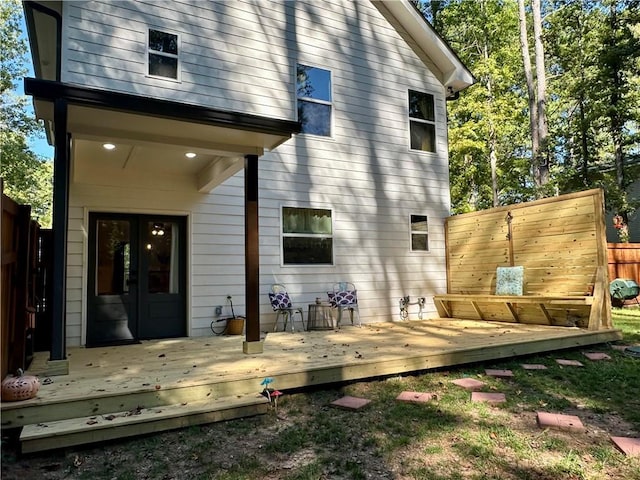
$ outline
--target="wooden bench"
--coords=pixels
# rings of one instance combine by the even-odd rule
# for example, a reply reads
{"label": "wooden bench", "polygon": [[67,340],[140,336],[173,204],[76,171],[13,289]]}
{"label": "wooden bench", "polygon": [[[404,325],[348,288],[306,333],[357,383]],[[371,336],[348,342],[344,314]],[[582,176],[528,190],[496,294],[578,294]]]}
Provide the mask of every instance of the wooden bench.
{"label": "wooden bench", "polygon": [[479,304],[504,304],[506,308],[515,322],[521,322],[516,309],[516,304],[532,304],[537,306],[549,324],[553,324],[553,320],[548,311],[547,306],[591,306],[594,301],[594,296],[546,296],[528,295],[518,296],[496,295],[468,294],[444,294],[434,296],[434,302],[440,317],[448,318],[452,317],[451,310],[449,302],[465,302],[470,304],[478,316],[481,321],[485,319]]}

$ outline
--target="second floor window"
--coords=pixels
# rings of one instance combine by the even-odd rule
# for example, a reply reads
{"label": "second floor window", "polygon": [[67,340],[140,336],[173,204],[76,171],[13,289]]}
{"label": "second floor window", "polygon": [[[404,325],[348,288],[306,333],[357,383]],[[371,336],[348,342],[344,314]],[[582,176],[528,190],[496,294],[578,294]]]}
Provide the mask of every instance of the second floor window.
{"label": "second floor window", "polygon": [[413,150],[418,150],[430,152],[436,152],[435,146],[436,142],[435,133],[435,117],[434,96],[430,94],[409,90],[409,114],[410,136],[410,148]]}
{"label": "second floor window", "polygon": [[298,120],[302,123],[302,133],[305,133],[322,136],[331,136],[332,99],[331,88],[331,72],[320,68],[298,64],[296,74],[296,84]]}
{"label": "second floor window", "polygon": [[178,80],[179,76],[179,39],[178,35],[152,29],[149,29],[148,42],[148,75],[157,77],[161,77]]}

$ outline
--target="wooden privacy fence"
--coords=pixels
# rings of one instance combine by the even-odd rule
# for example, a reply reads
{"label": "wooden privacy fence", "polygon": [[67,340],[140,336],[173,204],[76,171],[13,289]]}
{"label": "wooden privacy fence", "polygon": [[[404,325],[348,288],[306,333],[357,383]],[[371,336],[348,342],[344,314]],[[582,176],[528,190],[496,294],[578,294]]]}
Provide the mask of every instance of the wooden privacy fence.
{"label": "wooden privacy fence", "polygon": [[33,335],[35,327],[35,282],[38,236],[39,225],[30,218],[31,207],[18,204],[2,193],[1,240],[2,244],[1,267],[1,314],[0,321],[2,358],[1,363],[2,378],[19,368],[26,369],[33,351]]}
{"label": "wooden privacy fence", "polygon": [[[610,300],[608,292],[607,267],[607,250],[604,219],[604,193],[600,190],[590,190],[572,194],[466,214],[449,217],[445,225],[447,252],[448,291],[446,295],[436,295],[433,300],[441,316],[472,319],[570,326],[577,326],[594,330],[611,327]],[[495,295],[497,267],[523,266],[524,270],[522,295]]]}
{"label": "wooden privacy fence", "polygon": [[[630,279],[640,284],[640,243],[608,243],[608,268],[609,280],[611,281],[617,278]],[[624,304],[633,305],[637,305],[636,300],[627,300]]]}

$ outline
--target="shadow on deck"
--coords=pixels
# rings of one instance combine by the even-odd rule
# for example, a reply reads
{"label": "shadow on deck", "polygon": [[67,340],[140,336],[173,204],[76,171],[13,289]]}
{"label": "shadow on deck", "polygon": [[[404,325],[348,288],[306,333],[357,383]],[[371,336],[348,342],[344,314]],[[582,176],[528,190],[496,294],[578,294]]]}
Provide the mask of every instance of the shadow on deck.
{"label": "shadow on deck", "polygon": [[[24,427],[21,437],[23,452],[36,451],[166,430],[201,423],[207,423],[267,412],[268,402],[260,393],[262,379],[272,377],[276,388],[283,390],[394,375],[474,362],[498,359],[601,343],[621,339],[618,330],[589,331],[578,328],[448,319],[370,324],[362,327],[345,327],[340,330],[268,333],[264,341],[264,353],[253,355],[242,354],[242,336],[187,338],[149,341],[127,346],[69,349],[70,374],[50,377],[51,383],[43,384],[36,399],[2,404],[2,428]],[[46,368],[47,353],[42,352],[36,356],[27,374],[42,375]]]}

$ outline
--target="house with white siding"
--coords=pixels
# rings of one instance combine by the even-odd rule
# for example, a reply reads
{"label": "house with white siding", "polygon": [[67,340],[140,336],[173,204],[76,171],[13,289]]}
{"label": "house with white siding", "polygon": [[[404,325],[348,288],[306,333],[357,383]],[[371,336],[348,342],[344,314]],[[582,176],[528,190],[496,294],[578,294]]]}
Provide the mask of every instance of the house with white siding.
{"label": "house with white siding", "polygon": [[55,151],[53,236],[54,290],[50,361],[66,365],[66,346],[94,346],[160,338],[211,335],[210,323],[219,316],[230,316],[228,296],[232,297],[234,313],[246,316],[245,353],[261,351],[260,332],[272,329],[276,318],[267,295],[273,283],[285,284],[294,302],[304,306],[326,296],[336,281],[352,282],[356,287],[362,324],[399,318],[400,297],[426,297],[425,316],[435,312],[432,295],[446,292],[444,220],[450,213],[446,102],[474,82],[473,76],[408,0],[376,1],[129,1],[93,0],[89,1],[24,1],[36,77],[24,82]]}

